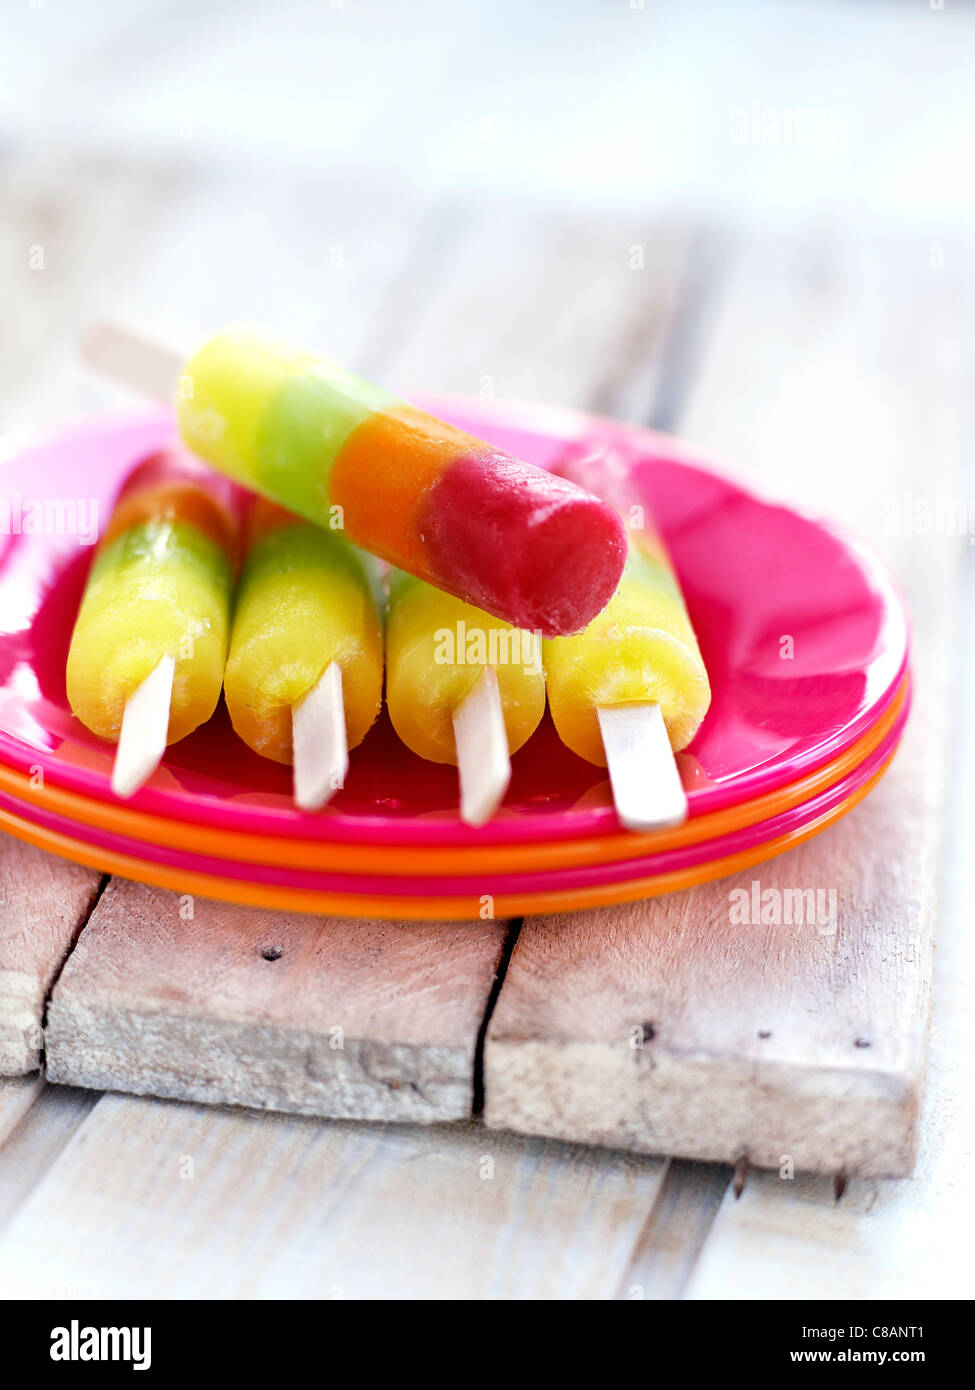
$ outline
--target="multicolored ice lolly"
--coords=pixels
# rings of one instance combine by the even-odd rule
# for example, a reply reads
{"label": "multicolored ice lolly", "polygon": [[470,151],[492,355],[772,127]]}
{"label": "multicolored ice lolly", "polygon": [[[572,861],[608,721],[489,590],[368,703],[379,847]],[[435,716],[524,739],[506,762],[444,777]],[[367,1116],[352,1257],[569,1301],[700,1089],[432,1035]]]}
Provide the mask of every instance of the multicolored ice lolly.
{"label": "multicolored ice lolly", "polygon": [[177,405],[180,428],[187,445],[222,471],[318,525],[342,524],[349,540],[398,567],[514,625],[553,635],[579,631],[601,610],[614,591],[624,565],[627,542],[618,517],[609,506],[572,483],[516,459],[291,344],[258,330],[232,327],[210,340],[187,362]]}
{"label": "multicolored ice lolly", "polygon": [[386,698],[391,721],[403,742],[419,756],[438,763],[458,763],[452,717],[486,665],[494,666],[510,753],[522,746],[538,726],[545,709],[545,690],[539,637],[514,627],[401,571],[391,572],[388,620]]}
{"label": "multicolored ice lolly", "polygon": [[282,763],[292,763],[292,710],[333,661],[340,665],[348,747],[359,744],[380,712],[383,683],[383,629],[378,564],[352,547],[341,534],[306,522],[266,499],[255,497],[246,520],[246,556],[238,584],[232,633],[224,683],[226,703],[236,732],[256,753]]}
{"label": "multicolored ice lolly", "polygon": [[210,717],[219,699],[227,650],[241,506],[240,490],[193,459],[164,450],[141,463],[123,485],[107,529],[98,546],[72,634],[66,673],[68,699],[75,714],[96,735],[117,742],[126,701],[166,654],[175,658],[175,668],[167,742],[177,742]]}
{"label": "multicolored ice lolly", "polygon": [[581,446],[570,451],[555,467],[585,486],[596,488],[627,517],[628,555],[622,581],[603,612],[580,635],[556,638],[543,644],[550,711],[561,739],[570,749],[594,764],[607,765],[597,717],[598,708],[658,703],[673,750],[678,751],[691,742],[709,707],[711,687],[676,575],[665,547],[644,507],[632,506],[626,483],[627,461],[609,454],[601,447]]}

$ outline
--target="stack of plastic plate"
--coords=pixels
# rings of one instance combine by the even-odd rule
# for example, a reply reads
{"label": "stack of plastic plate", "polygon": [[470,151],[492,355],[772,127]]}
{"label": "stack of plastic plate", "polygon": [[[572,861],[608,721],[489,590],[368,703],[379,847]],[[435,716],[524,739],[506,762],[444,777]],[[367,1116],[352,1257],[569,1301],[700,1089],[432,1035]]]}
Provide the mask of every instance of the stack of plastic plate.
{"label": "stack of plastic plate", "polygon": [[685,825],[671,831],[637,835],[620,829],[605,773],[564,749],[548,719],[514,759],[512,786],[496,819],[477,830],[458,821],[456,770],[423,762],[400,745],[384,716],[356,751],[346,785],[324,811],[306,815],[291,804],[290,770],[259,758],[237,739],[222,707],[208,725],[172,748],[149,784],[128,803],[114,799],[109,786],[113,749],[87,732],[71,714],[65,697],[64,660],[98,522],[104,524],[121,477],[142,457],[174,437],[168,412],[83,422],[6,450],[0,526],[0,829],[78,862],[178,891],[262,906],[392,919],[497,916],[579,908],[656,896],[746,868],[804,841],[837,820],[873,788],[893,757],[909,708],[908,631],[903,605],[886,571],[867,551],[826,524],[748,490],[722,466],[669,437],[556,408],[497,402],[436,399],[425,407],[543,467],[571,440],[624,431],[639,453],[633,482],[659,520],[679,572],[713,686],[713,704],[694,744],[677,757],[692,811]]}

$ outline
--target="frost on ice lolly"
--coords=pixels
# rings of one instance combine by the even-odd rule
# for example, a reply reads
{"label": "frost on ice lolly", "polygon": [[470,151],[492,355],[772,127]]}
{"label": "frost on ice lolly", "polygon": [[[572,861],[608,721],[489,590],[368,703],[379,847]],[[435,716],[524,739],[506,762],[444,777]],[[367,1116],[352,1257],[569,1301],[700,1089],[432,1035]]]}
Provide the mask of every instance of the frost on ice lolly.
{"label": "frost on ice lolly", "polygon": [[458,765],[461,782],[461,816],[476,825],[490,817],[504,793],[510,776],[510,754],[520,748],[534,732],[544,712],[545,698],[540,639],[398,570],[391,574],[387,646],[387,703],[392,723],[402,741],[419,756],[435,762]]}
{"label": "frost on ice lolly", "polygon": [[[152,771],[167,744],[180,740],[209,718],[218,702],[224,673],[239,524],[239,489],[200,464],[170,451],[161,451],[140,464],[125,482],[95,556],[72,635],[66,670],[67,693],[73,712],[96,735],[120,743],[113,786],[119,795],[131,795]],[[137,747],[148,727],[149,745]]]}
{"label": "frost on ice lolly", "polygon": [[185,365],[178,401],[178,422],[187,445],[222,471],[313,522],[327,527],[338,507],[345,532],[354,543],[467,602],[514,624],[550,635],[580,631],[607,603],[622,572],[626,551],[624,530],[613,509],[575,484],[524,463],[278,338],[257,330],[233,327],[210,340]]}
{"label": "frost on ice lolly", "polygon": [[[640,525],[627,525],[628,555],[620,585],[604,610],[579,635],[557,638],[544,644],[549,706],[559,735],[568,747],[590,762],[610,768],[617,808],[623,822],[644,829],[677,822],[686,814],[686,802],[666,747],[676,751],[688,746],[703,720],[710,702],[709,681],[681,590],[666,550],[644,508],[639,510]],[[599,447],[576,446],[556,465],[561,473],[595,487],[627,516],[630,512],[626,486],[627,462]],[[646,802],[653,780],[664,778],[670,783],[669,808],[656,819],[630,810],[633,799]],[[651,721],[662,721],[659,739],[650,733]],[[642,759],[653,743],[653,768]]]}
{"label": "frost on ice lolly", "polygon": [[[347,749],[360,743],[380,711],[383,680],[383,629],[377,564],[350,545],[339,533],[311,525],[267,499],[254,498],[246,522],[247,551],[238,585],[224,693],[235,731],[256,752],[281,763],[294,764],[296,799],[304,809],[316,809],[341,785]],[[340,726],[329,731],[329,716],[319,717],[306,703],[315,701],[322,680],[335,680],[335,694],[321,696],[330,702]],[[302,743],[304,725],[308,727],[308,742]]]}

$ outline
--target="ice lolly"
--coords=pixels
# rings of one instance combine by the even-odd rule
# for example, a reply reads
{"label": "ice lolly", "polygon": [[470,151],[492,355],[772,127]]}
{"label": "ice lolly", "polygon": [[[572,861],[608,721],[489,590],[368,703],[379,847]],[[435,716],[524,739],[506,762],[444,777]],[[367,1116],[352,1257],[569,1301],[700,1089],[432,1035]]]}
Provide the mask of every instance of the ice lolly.
{"label": "ice lolly", "polygon": [[627,553],[624,531],[613,509],[575,484],[527,464],[264,331],[237,326],[212,337],[185,365],[177,394],[179,427],[188,446],[223,472],[321,526],[341,525],[351,541],[394,565],[514,625],[551,635],[578,632],[602,609],[616,588]]}
{"label": "ice lolly", "polygon": [[224,684],[226,703],[236,732],[256,753],[294,767],[296,801],[305,810],[317,809],[343,784],[348,750],[359,744],[379,713],[383,682],[383,621],[378,564],[351,546],[340,533],[312,525],[264,498],[254,498],[246,520],[246,556],[239,581]]}
{"label": "ice lolly", "polygon": [[76,716],[96,735],[118,743],[112,784],[118,796],[130,796],[151,775],[167,744],[177,742],[209,718],[219,699],[227,650],[231,600],[239,532],[240,490],[195,460],[163,450],[142,462],[126,479],[94,559],[71,638],[66,671],[67,697]]}
{"label": "ice lolly", "polygon": [[618,812],[622,821],[642,830],[680,822],[688,810],[671,755],[691,742],[711,702],[708,676],[675,572],[663,543],[645,507],[634,502],[627,485],[628,459],[604,446],[580,444],[555,464],[559,471],[600,491],[627,519],[628,556],[621,583],[602,613],[581,634],[545,642],[544,653],[549,705],[559,735],[569,748],[592,763],[609,767]]}
{"label": "ice lolly", "polygon": [[490,818],[503,796],[510,778],[510,755],[526,742],[543,716],[545,697],[540,636],[506,623],[403,572],[393,570],[390,583],[387,649],[387,703],[392,723],[402,741],[416,754],[431,761],[458,765],[461,785],[461,817],[470,824],[479,824]]}

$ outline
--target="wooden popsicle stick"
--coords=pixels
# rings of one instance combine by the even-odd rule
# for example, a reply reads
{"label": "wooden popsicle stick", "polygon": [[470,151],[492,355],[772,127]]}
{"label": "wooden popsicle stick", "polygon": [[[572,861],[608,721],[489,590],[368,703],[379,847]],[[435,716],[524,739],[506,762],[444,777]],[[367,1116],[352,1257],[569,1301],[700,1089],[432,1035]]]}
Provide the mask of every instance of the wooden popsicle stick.
{"label": "wooden popsicle stick", "polygon": [[487,665],[452,715],[460,785],[460,816],[464,822],[473,826],[481,825],[491,818],[503,798],[511,778],[511,765],[498,681],[494,667]]}
{"label": "wooden popsicle stick", "polygon": [[154,398],[167,402],[172,401],[182,369],[182,360],[178,354],[167,348],[110,322],[98,322],[84,332],[81,343],[81,357],[92,367],[133,387]]}
{"label": "wooden popsicle stick", "polygon": [[607,760],[616,811],[621,823],[628,829],[643,831],[668,828],[681,824],[687,818],[688,806],[660,708],[656,703],[599,708],[597,714]]}
{"label": "wooden popsicle stick", "polygon": [[175,665],[174,656],[166,653],[129,697],[124,710],[111,781],[112,790],[119,798],[128,799],[148,780],[162,759],[166,748]]}
{"label": "wooden popsicle stick", "polygon": [[333,660],[315,683],[294,706],[292,712],[292,736],[295,803],[303,810],[314,811],[324,805],[344,783],[349,764],[341,669],[339,663]]}

